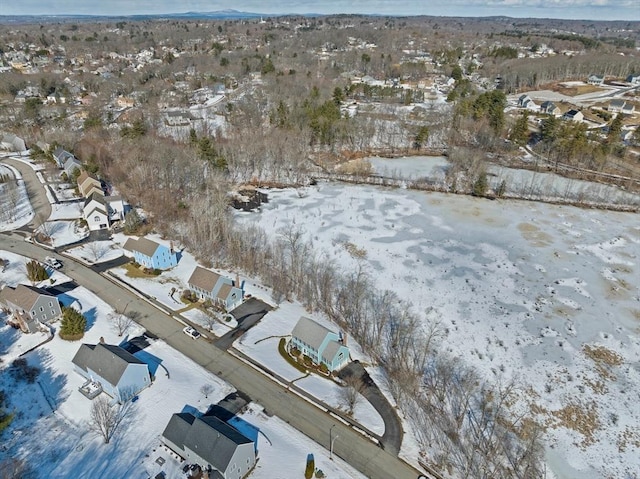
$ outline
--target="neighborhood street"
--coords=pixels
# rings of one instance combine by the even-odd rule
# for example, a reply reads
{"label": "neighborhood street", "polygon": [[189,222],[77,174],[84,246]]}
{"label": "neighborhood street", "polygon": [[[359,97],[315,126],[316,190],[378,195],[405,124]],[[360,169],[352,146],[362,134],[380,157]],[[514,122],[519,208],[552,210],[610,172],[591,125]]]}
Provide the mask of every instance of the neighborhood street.
{"label": "neighborhood street", "polygon": [[[234,356],[203,340],[194,341],[181,332],[183,325],[136,295],[121,287],[91,269],[73,261],[65,260],[64,272],[77,283],[84,286],[117,310],[136,311],[139,315],[138,322],[151,333],[210,371],[222,378],[263,406],[269,414],[274,414],[328,449],[330,428],[335,425],[333,429],[334,444],[333,452],[370,478],[380,478],[415,479],[419,472],[393,455],[379,447],[367,438],[345,425],[338,419],[316,407]],[[25,241],[18,234],[0,234],[0,248],[22,255],[41,260],[50,252]]]}

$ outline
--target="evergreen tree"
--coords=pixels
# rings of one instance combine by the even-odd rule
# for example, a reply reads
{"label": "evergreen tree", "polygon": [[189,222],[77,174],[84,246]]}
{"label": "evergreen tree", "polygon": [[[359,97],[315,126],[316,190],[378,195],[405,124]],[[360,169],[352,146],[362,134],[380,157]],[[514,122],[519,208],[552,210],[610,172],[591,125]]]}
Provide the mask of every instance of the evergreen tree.
{"label": "evergreen tree", "polygon": [[512,142],[519,146],[523,146],[527,144],[529,135],[528,124],[528,112],[524,111],[520,117],[516,121],[511,131],[509,138]]}
{"label": "evergreen tree", "polygon": [[474,196],[485,196],[488,189],[488,181],[486,172],[481,172],[478,177],[474,183],[472,192]]}
{"label": "evergreen tree", "polygon": [[40,263],[34,260],[31,260],[26,264],[27,276],[29,280],[35,283],[41,281],[45,280],[50,277],[45,267]]}
{"label": "evergreen tree", "polygon": [[68,340],[76,340],[81,339],[84,334],[86,327],[86,318],[77,310],[71,307],[62,307],[62,315],[60,331],[60,338]]}

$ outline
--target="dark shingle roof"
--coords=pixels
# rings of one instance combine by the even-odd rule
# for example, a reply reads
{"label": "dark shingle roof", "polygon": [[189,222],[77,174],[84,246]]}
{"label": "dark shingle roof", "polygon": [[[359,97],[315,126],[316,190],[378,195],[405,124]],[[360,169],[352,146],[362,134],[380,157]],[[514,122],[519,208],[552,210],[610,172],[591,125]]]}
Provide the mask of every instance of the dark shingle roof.
{"label": "dark shingle roof", "polygon": [[195,452],[215,468],[221,471],[225,471],[238,445],[252,443],[252,441],[247,438],[231,426],[217,418],[212,416],[208,416],[200,418],[196,418],[189,430],[185,438],[184,446]]}
{"label": "dark shingle roof", "polygon": [[185,438],[191,426],[195,420],[195,416],[189,413],[177,413],[173,414],[162,435],[162,436],[176,445],[183,449]]}
{"label": "dark shingle roof", "polygon": [[129,364],[146,364],[119,346],[100,343],[95,345],[82,344],[72,361],[76,365],[85,371],[90,369],[109,382],[111,385],[116,386]]}

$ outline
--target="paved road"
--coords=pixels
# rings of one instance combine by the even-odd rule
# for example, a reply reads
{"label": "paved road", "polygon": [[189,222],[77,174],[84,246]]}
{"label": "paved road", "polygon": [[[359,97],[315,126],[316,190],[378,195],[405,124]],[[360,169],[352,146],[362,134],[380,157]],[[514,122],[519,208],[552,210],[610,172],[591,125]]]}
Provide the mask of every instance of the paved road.
{"label": "paved road", "polygon": [[45,192],[44,188],[38,179],[35,172],[31,167],[20,161],[7,158],[2,158],[1,162],[16,168],[21,174],[24,180],[28,196],[35,213],[33,220],[26,226],[29,230],[33,231],[39,224],[40,219],[45,220],[49,218],[51,214],[51,206]]}
{"label": "paved road", "polygon": [[[335,439],[333,452],[369,478],[390,479],[415,479],[419,472],[372,442],[337,419],[286,389],[230,354],[203,340],[194,341],[182,333],[182,325],[137,296],[122,288],[91,269],[67,259],[63,272],[116,309],[139,312],[138,322],[150,332],[213,373],[227,381],[259,403],[269,412],[276,415],[324,447],[329,449],[329,430],[335,424],[332,432]],[[42,260],[49,252],[24,241],[20,236],[13,234],[0,234],[0,248],[22,255]],[[263,449],[263,453],[268,453],[268,449]]]}

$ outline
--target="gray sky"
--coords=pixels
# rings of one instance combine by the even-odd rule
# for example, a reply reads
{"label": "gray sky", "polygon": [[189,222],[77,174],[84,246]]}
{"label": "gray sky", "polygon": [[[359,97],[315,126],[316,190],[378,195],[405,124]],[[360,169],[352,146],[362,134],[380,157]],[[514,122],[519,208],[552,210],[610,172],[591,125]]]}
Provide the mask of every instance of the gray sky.
{"label": "gray sky", "polygon": [[505,15],[515,17],[533,17],[640,21],[640,0],[315,0],[213,0],[60,0],[0,0],[0,14],[8,15],[31,14],[90,14],[113,15],[180,13],[191,11],[203,12],[230,9],[267,14],[280,13],[351,13],[407,15],[478,16]]}

